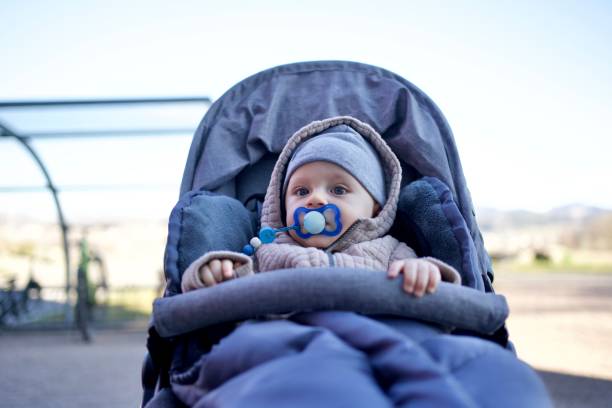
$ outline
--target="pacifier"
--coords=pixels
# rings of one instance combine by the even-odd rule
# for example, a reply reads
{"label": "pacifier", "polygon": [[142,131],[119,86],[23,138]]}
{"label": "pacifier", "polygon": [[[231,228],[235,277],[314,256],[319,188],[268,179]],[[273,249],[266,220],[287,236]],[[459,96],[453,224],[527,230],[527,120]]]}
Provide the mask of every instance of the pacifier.
{"label": "pacifier", "polygon": [[[329,204],[315,209],[309,209],[304,207],[300,207],[295,210],[293,218],[294,222],[292,226],[275,229],[270,227],[263,227],[259,232],[258,237],[253,237],[248,244],[243,247],[243,252],[247,255],[252,255],[259,246],[273,242],[278,234],[286,231],[293,230],[300,238],[307,239],[315,235],[335,236],[339,234],[342,228],[340,209],[335,204]],[[326,215],[331,218],[331,230],[326,229],[327,222]]]}

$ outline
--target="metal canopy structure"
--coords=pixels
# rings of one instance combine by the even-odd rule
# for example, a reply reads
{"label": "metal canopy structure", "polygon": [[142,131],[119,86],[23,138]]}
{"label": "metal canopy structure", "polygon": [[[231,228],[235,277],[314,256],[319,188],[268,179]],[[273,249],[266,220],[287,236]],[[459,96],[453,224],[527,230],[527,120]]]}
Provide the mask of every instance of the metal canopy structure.
{"label": "metal canopy structure", "polygon": [[[211,99],[207,97],[177,97],[172,98],[100,99],[66,100],[29,101],[0,101],[0,138],[11,138],[17,141],[25,150],[36,164],[43,176],[46,184],[43,188],[49,191],[52,195],[57,216],[57,220],[61,231],[63,251],[65,263],[66,293],[66,321],[70,318],[71,265],[68,237],[69,225],[58,193],[60,190],[54,181],[49,169],[31,142],[38,138],[115,137],[119,136],[123,137],[168,135],[180,133],[192,133],[196,128],[161,128],[153,126],[146,128],[79,129],[41,131],[24,130],[16,127],[2,114],[10,111],[14,113],[25,110],[39,112],[44,110],[59,109],[71,109],[87,107],[110,107],[161,106],[188,104],[201,104],[207,107],[211,104]],[[0,192],[14,192],[20,190],[13,187],[0,186]],[[28,191],[33,188],[26,187],[22,191]]]}

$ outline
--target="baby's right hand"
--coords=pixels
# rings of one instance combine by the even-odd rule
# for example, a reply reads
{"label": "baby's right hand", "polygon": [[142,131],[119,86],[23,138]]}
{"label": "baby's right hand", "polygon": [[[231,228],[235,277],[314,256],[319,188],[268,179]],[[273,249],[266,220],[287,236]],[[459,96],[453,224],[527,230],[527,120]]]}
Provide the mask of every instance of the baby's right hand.
{"label": "baby's right hand", "polygon": [[228,259],[214,259],[199,268],[199,272],[201,280],[205,285],[207,287],[213,286],[224,281],[230,280],[236,278],[235,269],[239,268],[243,263],[233,261]]}

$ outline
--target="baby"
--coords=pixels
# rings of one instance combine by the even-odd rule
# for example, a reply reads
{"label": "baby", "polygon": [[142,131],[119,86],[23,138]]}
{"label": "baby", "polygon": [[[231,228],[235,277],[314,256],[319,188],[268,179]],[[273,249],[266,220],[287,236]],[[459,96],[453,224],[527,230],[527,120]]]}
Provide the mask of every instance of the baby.
{"label": "baby", "polygon": [[[182,277],[182,292],[215,285],[224,281],[258,272],[289,268],[312,267],[336,267],[363,268],[386,272],[390,280],[402,275],[404,291],[419,297],[435,291],[440,279],[459,284],[461,280],[459,273],[452,267],[437,259],[429,257],[418,258],[413,250],[387,233],[395,217],[401,182],[401,167],[398,159],[378,133],[368,125],[350,117],[337,117],[311,123],[300,130],[289,139],[278,159],[272,174],[262,209],[261,226],[287,230],[279,233],[274,242],[263,244],[256,237],[250,241],[256,252],[253,257],[229,251],[217,251],[206,253],[187,268]],[[324,231],[317,234],[309,234],[303,225],[304,215],[318,209],[324,216]],[[320,211],[329,208],[333,211]]]}

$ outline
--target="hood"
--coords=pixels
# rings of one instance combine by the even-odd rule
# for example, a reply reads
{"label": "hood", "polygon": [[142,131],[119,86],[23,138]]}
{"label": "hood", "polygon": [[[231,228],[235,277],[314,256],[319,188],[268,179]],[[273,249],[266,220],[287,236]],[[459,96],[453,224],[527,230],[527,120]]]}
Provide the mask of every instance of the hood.
{"label": "hood", "polygon": [[[320,134],[331,127],[339,125],[347,125],[357,132],[368,142],[372,145],[379,155],[384,168],[387,196],[387,200],[379,213],[375,217],[359,220],[338,240],[327,250],[341,251],[354,244],[379,238],[388,232],[392,225],[395,218],[401,183],[401,167],[399,161],[388,145],[376,131],[369,125],[349,116],[341,116],[313,122],[299,130],[289,139],[280,154],[272,173],[262,208],[261,225],[279,229],[284,226],[282,191],[288,163],[296,149],[305,141]],[[282,243],[294,242],[288,233],[282,233],[275,242]]]}

